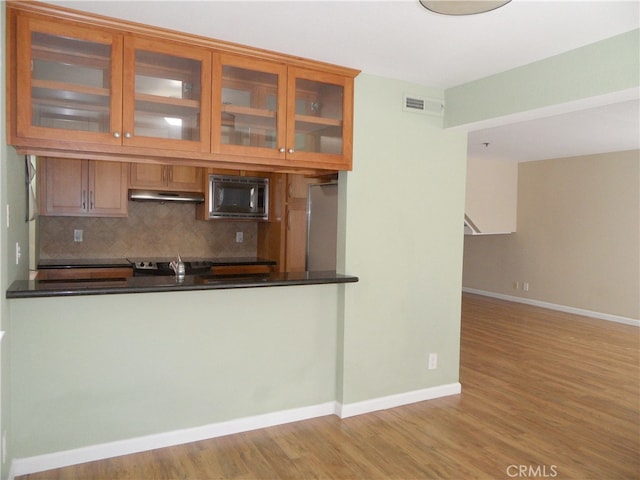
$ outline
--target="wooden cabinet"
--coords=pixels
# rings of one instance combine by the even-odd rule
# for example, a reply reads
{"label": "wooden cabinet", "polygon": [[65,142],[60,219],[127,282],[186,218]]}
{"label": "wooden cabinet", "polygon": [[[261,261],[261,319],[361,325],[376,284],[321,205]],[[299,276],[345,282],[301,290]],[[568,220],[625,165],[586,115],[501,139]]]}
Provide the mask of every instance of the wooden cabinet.
{"label": "wooden cabinet", "polygon": [[293,272],[306,271],[307,232],[308,220],[308,188],[310,183],[315,183],[314,179],[307,178],[301,175],[287,175],[286,220],[286,255],[285,259],[286,271]]}
{"label": "wooden cabinet", "polygon": [[214,115],[212,121],[213,130],[212,141],[214,152],[236,155],[240,161],[241,155],[258,156],[267,159],[284,159],[286,116],[286,65],[231,55],[219,54],[214,57],[214,86],[218,86],[213,95],[213,107]]}
{"label": "wooden cabinet", "polygon": [[344,170],[351,170],[352,162],[353,85],[353,78],[306,69],[291,67],[288,69],[287,112],[287,133],[286,150],[288,160],[297,165],[320,166],[327,169]]}
{"label": "wooden cabinet", "polygon": [[30,138],[55,140],[71,148],[79,143],[92,143],[105,146],[149,147],[185,151],[209,152],[210,148],[210,88],[211,52],[206,49],[124,35],[98,28],[86,28],[59,20],[46,20],[38,16],[20,15],[17,19],[16,85],[17,91],[17,136]]}
{"label": "wooden cabinet", "polygon": [[85,279],[89,280],[96,279],[125,279],[133,276],[133,269],[128,267],[99,267],[79,268],[65,268],[43,269],[38,270],[36,280],[80,280]]}
{"label": "wooden cabinet", "polygon": [[280,173],[274,173],[270,175],[270,197],[269,201],[270,207],[269,218],[269,222],[258,222],[257,256],[261,258],[266,258],[276,260],[277,264],[274,270],[281,272],[286,271],[286,205],[287,175]]}
{"label": "wooden cabinet", "polygon": [[[222,266],[216,266],[212,267],[212,274],[217,275],[246,275],[267,274],[272,271],[272,267],[269,265],[226,265]],[[277,268],[275,265],[273,268]]]}
{"label": "wooden cabinet", "polygon": [[135,161],[135,157],[170,165],[179,153],[180,161],[204,167],[282,172],[304,171],[308,172],[349,170],[352,164],[353,80],[359,71],[286,55],[103,17],[35,2],[8,2],[7,6],[9,143],[20,153],[44,156],[65,156],[95,160]]}
{"label": "wooden cabinet", "polygon": [[17,18],[17,37],[18,49],[16,53],[17,125],[17,136],[56,140],[63,138],[65,142],[88,142],[119,146],[121,140],[113,135],[121,130],[122,102],[122,36],[98,29],[87,28],[56,21],[48,21],[39,17],[21,16]]}
{"label": "wooden cabinet", "polygon": [[202,48],[132,36],[124,40],[123,105],[123,145],[187,151],[206,152],[210,151],[210,92],[211,52]]}
{"label": "wooden cabinet", "polygon": [[127,194],[128,164],[120,162],[113,162],[67,159],[52,158],[48,158],[40,160],[38,172],[40,185],[40,215],[64,216],[127,217]]}
{"label": "wooden cabinet", "polygon": [[203,192],[202,173],[202,169],[197,167],[183,166],[176,166],[138,163],[130,165],[130,177],[129,184],[130,188],[151,189],[161,189],[173,191],[182,191]]}
{"label": "wooden cabinet", "polygon": [[272,213],[269,221],[259,225],[258,236],[258,256],[277,260],[278,271],[295,272],[302,272],[306,270],[307,233],[308,219],[307,210],[309,185],[323,182],[324,178],[313,178],[298,174],[274,174],[271,180],[272,187],[271,194]]}
{"label": "wooden cabinet", "polygon": [[237,56],[220,54],[214,60],[214,85],[219,85],[219,90],[214,90],[213,105],[213,152],[241,155],[259,156],[274,163],[292,166],[326,168],[338,170],[351,169],[353,81],[350,77],[291,67],[275,63],[258,61]]}

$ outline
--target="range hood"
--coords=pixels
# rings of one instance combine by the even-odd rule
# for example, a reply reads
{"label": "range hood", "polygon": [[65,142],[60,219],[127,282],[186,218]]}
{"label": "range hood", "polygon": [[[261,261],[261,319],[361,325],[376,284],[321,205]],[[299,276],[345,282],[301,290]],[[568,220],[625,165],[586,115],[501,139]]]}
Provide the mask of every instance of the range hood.
{"label": "range hood", "polygon": [[136,189],[134,190],[129,190],[129,199],[133,201],[145,201],[168,202],[191,203],[204,203],[204,194],[197,192],[176,192],[168,191],[142,190]]}

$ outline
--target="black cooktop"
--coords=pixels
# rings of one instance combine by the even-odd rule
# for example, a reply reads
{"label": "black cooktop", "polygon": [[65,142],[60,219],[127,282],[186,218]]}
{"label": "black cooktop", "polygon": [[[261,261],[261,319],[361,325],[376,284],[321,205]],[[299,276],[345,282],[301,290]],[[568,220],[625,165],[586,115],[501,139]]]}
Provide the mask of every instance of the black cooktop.
{"label": "black cooktop", "polygon": [[[134,272],[134,276],[147,275],[175,275],[174,271],[170,266],[170,262],[178,260],[175,258],[156,258],[142,259],[138,258],[136,259],[130,259]],[[186,275],[193,275],[209,273],[214,263],[210,261],[202,260],[183,260]]]}

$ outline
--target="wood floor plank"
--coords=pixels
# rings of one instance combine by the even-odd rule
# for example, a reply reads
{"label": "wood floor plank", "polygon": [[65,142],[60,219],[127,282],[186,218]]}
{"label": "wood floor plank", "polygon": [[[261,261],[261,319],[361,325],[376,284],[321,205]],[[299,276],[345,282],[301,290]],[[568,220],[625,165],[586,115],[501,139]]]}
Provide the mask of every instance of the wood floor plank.
{"label": "wood floor plank", "polygon": [[18,480],[130,480],[183,479],[187,480],[356,479],[510,479],[523,467],[530,478],[640,480],[640,328],[465,293],[462,312],[460,381],[463,387],[462,394],[344,419],[330,416],[148,452],[23,476]]}

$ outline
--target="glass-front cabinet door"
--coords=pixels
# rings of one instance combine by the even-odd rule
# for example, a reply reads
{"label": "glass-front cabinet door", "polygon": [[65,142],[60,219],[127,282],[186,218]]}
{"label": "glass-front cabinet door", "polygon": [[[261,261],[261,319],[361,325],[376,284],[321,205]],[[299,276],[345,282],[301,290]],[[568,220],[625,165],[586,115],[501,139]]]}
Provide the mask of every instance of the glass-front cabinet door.
{"label": "glass-front cabinet door", "polygon": [[22,16],[18,18],[17,31],[20,48],[17,59],[17,132],[19,136],[49,139],[65,142],[90,142],[120,144],[118,133],[121,129],[122,37],[98,30]]}
{"label": "glass-front cabinet door", "polygon": [[124,76],[123,87],[124,94],[123,145],[205,152],[210,151],[211,53],[207,49],[134,37],[125,38]]}
{"label": "glass-front cabinet door", "polygon": [[320,163],[342,169],[351,165],[353,98],[353,79],[338,75],[291,67],[288,72],[287,137],[287,158],[294,162],[298,161]]}
{"label": "glass-front cabinet door", "polygon": [[219,54],[214,59],[213,138],[213,152],[285,159],[286,67],[279,64],[231,55]]}

